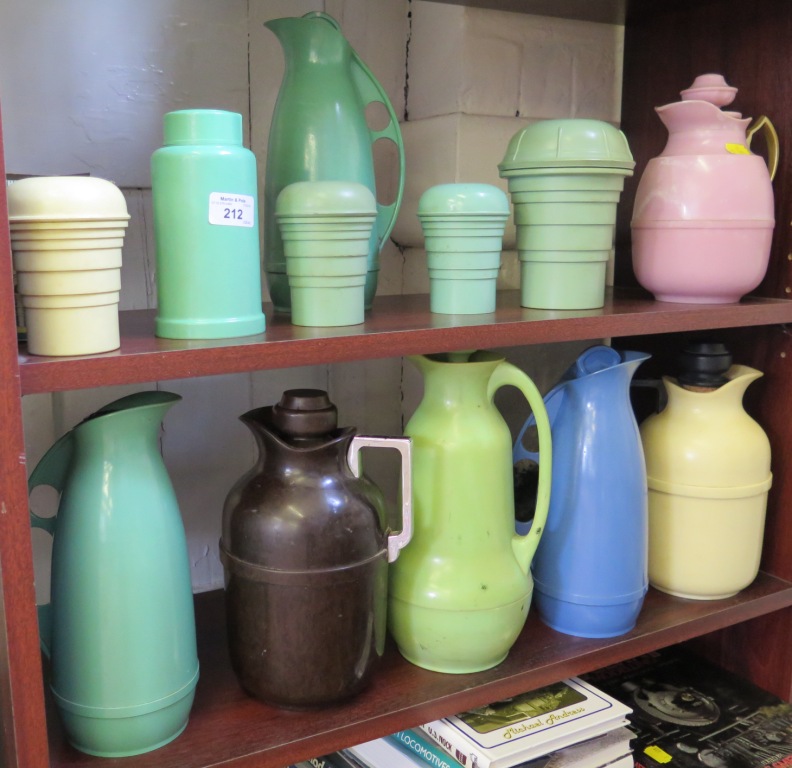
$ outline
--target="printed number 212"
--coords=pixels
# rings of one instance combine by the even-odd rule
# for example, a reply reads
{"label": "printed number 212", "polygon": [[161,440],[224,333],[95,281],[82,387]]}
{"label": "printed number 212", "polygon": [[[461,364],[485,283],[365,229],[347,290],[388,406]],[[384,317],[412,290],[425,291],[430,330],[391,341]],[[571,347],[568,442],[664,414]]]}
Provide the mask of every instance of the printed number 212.
{"label": "printed number 212", "polygon": [[241,220],[243,217],[243,213],[242,209],[225,208],[223,218],[226,219],[230,219]]}

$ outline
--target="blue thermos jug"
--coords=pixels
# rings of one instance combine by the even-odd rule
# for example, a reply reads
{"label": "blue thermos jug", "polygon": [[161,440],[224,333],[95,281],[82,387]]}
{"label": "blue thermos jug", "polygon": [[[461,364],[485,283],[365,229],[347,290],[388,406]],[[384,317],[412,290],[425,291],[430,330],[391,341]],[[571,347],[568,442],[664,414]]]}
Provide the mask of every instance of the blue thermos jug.
{"label": "blue thermos jug", "polygon": [[[545,529],[532,565],[535,584],[534,601],[541,619],[552,628],[567,634],[585,637],[612,637],[628,632],[635,624],[648,587],[648,515],[646,469],[638,427],[629,398],[632,375],[649,354],[596,345],[583,352],[544,399],[551,425],[553,470],[550,505]],[[514,444],[513,461],[540,462],[539,455],[526,449],[523,443],[527,431],[535,422],[529,417]]]}

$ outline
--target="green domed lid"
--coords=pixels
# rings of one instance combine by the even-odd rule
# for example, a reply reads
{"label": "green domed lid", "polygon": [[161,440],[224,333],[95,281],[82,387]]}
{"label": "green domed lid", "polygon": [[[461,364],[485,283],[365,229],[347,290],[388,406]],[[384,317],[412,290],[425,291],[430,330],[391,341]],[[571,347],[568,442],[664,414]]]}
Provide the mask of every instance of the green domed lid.
{"label": "green domed lid", "polygon": [[301,181],[286,186],[277,197],[275,215],[280,216],[352,215],[376,215],[377,211],[376,199],[373,194],[365,185],[353,182],[339,181]]}
{"label": "green domed lid", "polygon": [[431,187],[422,194],[418,206],[418,216],[424,216],[454,214],[472,215],[491,214],[508,216],[510,211],[508,196],[500,189],[492,185],[477,183],[450,183]]}
{"label": "green domed lid", "polygon": [[603,121],[588,119],[555,119],[539,121],[521,130],[512,137],[499,168],[501,177],[512,175],[516,171],[535,168],[604,167],[632,171],[635,164],[625,136],[620,130]]}

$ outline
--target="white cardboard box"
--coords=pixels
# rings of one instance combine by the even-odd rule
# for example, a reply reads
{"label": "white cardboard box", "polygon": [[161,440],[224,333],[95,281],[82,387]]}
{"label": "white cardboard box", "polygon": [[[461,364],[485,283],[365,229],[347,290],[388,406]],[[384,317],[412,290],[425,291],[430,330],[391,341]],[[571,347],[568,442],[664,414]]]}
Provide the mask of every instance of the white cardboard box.
{"label": "white cardboard box", "polygon": [[412,30],[408,68],[407,120],[414,120],[452,113],[538,118],[561,117],[582,117],[617,122],[620,116],[623,26],[548,17],[417,0],[412,5]]}
{"label": "white cardboard box", "polygon": [[[403,202],[391,237],[401,246],[423,247],[423,235],[417,213],[419,198],[431,186],[457,182],[493,184],[508,193],[507,181],[499,177],[498,166],[513,135],[531,122],[525,119],[475,115],[454,114],[403,123],[401,127],[405,147],[406,177]],[[504,248],[515,248],[516,236],[512,215],[509,216],[504,237]]]}

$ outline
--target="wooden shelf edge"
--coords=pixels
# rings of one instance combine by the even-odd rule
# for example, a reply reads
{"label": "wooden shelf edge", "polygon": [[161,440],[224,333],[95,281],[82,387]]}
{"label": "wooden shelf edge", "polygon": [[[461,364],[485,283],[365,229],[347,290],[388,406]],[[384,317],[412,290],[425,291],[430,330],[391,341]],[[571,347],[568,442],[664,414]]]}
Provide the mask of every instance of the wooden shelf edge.
{"label": "wooden shelf edge", "polygon": [[445,3],[494,10],[596,22],[623,25],[625,20],[627,0],[557,0],[438,0]]}
{"label": "wooden shelf edge", "polygon": [[[223,597],[220,591],[196,596],[201,664],[207,670],[200,683],[190,724],[184,734],[172,744],[145,756],[103,761],[102,765],[129,768],[206,768],[212,766],[276,768],[424,722],[601,667],[792,606],[792,584],[761,572],[754,583],[733,598],[717,601],[682,600],[650,589],[636,629],[620,637],[596,640],[562,635],[546,627],[532,610],[525,630],[505,661],[494,669],[468,675],[451,675],[428,672],[404,661],[395,649],[390,646],[370,688],[348,703],[308,714],[281,710],[256,702],[241,691],[230,668],[225,647]],[[50,724],[52,765],[61,768],[94,768],[97,763],[64,744],[54,717]]]}
{"label": "wooden shelf edge", "polygon": [[792,300],[748,298],[738,304],[720,305],[672,304],[652,301],[642,292],[630,289],[609,290],[605,308],[594,310],[557,311],[520,308],[518,291],[501,291],[496,312],[491,314],[459,316],[430,313],[428,295],[378,297],[364,325],[340,328],[301,328],[290,324],[288,317],[274,316],[267,306],[268,328],[265,334],[234,339],[181,341],[154,337],[154,310],[121,312],[122,344],[118,351],[99,355],[69,358],[35,357],[20,350],[20,380],[23,395],[124,384],[391,357],[468,349],[492,348],[709,329],[792,323]]}

